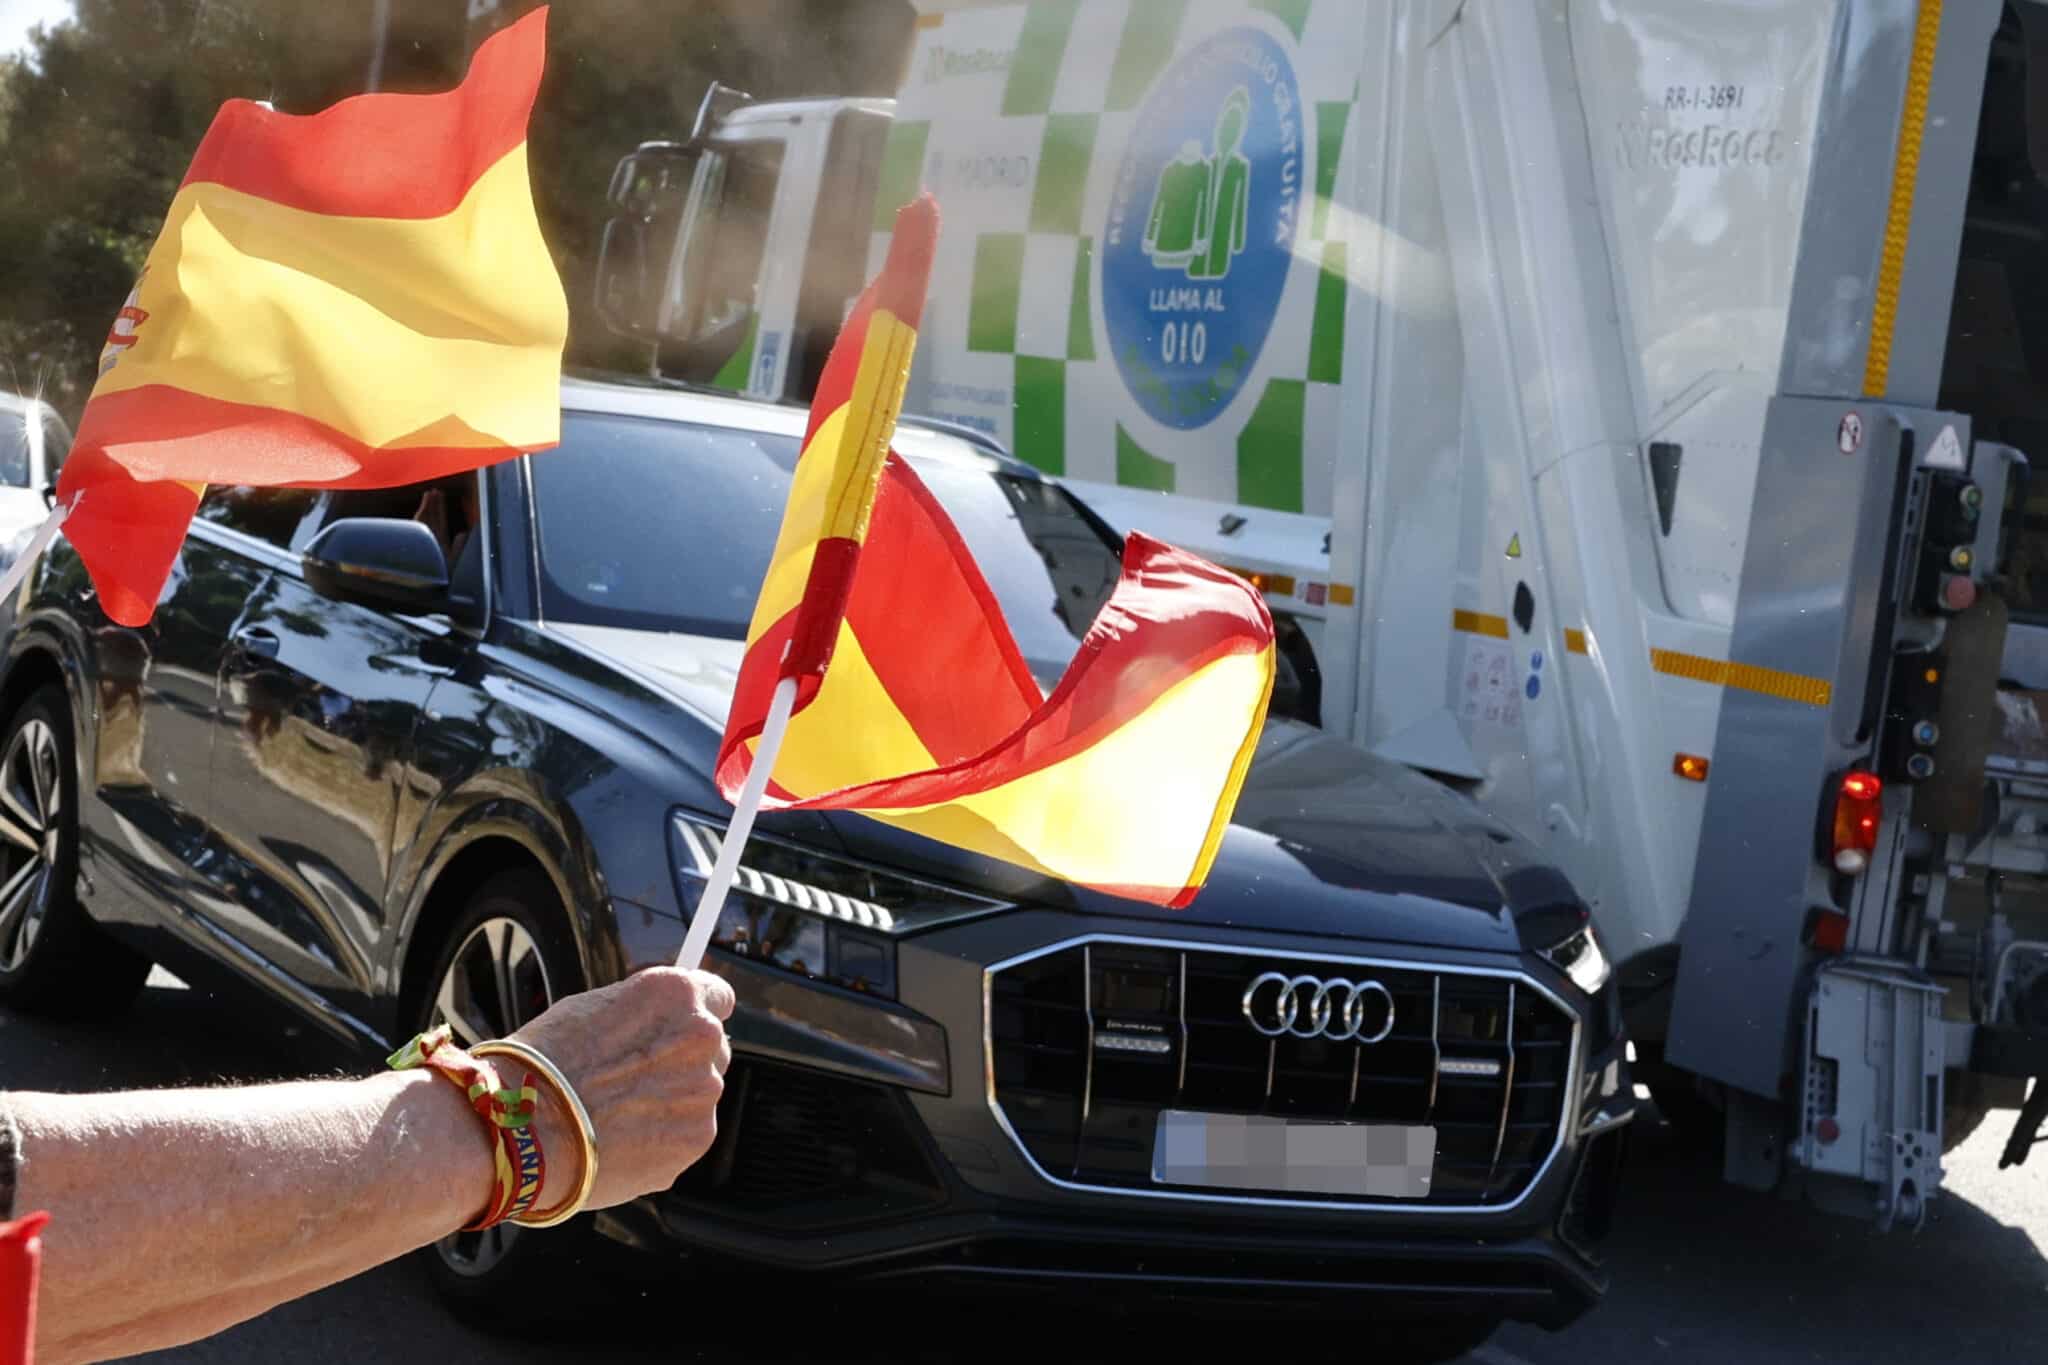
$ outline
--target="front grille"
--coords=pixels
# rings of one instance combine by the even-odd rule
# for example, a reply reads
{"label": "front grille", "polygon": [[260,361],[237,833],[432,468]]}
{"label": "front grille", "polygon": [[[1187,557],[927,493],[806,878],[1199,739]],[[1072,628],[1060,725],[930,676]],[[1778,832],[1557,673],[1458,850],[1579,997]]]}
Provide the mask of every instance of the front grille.
{"label": "front grille", "polygon": [[[1014,963],[993,972],[987,999],[994,1103],[1022,1146],[1046,1175],[1096,1187],[1176,1191],[1153,1179],[1152,1157],[1159,1112],[1164,1109],[1407,1125],[1433,1124],[1438,1146],[1428,1195],[1400,1203],[1425,1206],[1500,1206],[1523,1194],[1556,1148],[1567,1106],[1576,1019],[1527,979],[1447,969],[1394,967],[1096,938]],[[1387,1034],[1377,1043],[1261,1036],[1241,1012],[1246,986],[1266,972],[1380,982],[1394,1001],[1390,1022],[1380,1002],[1362,1032]],[[1329,1201],[1333,1196],[1244,1191],[1256,1197]]]}

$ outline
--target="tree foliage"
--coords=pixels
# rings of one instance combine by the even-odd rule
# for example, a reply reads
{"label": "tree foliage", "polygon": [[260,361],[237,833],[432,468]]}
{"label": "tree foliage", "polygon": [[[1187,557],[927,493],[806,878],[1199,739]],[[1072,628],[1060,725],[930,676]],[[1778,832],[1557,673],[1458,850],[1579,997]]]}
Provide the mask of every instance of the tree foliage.
{"label": "tree foliage", "polygon": [[[40,392],[74,420],[91,386],[100,345],[153,240],[200,137],[224,99],[265,98],[287,112],[310,112],[368,88],[375,68],[379,90],[444,90],[459,80],[475,43],[533,6],[533,0],[472,5],[466,0],[392,0],[380,55],[370,4],[308,4],[303,0],[77,0],[75,18],[36,33],[22,57],[0,60],[0,388]],[[643,140],[686,136],[707,83],[716,79],[762,96],[889,94],[895,87],[909,44],[913,12],[907,0],[556,0],[549,15],[549,64],[530,130],[529,151],[537,208],[571,303],[570,363],[604,365],[622,352],[589,307],[597,240],[606,216],[605,192],[615,161]]]}

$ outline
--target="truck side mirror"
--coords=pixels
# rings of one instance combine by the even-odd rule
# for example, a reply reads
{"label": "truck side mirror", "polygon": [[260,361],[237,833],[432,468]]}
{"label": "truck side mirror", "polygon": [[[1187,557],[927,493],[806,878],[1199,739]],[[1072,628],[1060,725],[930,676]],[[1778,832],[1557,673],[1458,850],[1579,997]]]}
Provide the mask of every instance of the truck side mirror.
{"label": "truck side mirror", "polygon": [[661,300],[668,266],[678,243],[677,229],[688,206],[701,157],[696,149],[678,142],[645,143],[618,162],[607,191],[607,200],[614,210],[601,232],[593,301],[600,318],[616,332],[642,341],[657,338],[662,315]]}

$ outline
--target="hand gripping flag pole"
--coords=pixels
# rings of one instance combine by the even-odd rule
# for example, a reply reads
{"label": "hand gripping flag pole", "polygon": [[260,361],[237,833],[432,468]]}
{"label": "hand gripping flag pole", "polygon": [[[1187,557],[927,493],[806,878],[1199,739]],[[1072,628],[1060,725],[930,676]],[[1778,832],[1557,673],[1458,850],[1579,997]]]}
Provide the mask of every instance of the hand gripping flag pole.
{"label": "hand gripping flag pole", "polygon": [[815,695],[839,638],[856,567],[904,397],[935,251],[939,217],[936,202],[928,193],[899,211],[885,265],[849,314],[820,379],[764,593],[768,594],[792,547],[808,547],[809,566],[800,600],[794,608],[772,695],[731,820],[676,961],[684,970],[699,967],[728,895],[800,696]]}

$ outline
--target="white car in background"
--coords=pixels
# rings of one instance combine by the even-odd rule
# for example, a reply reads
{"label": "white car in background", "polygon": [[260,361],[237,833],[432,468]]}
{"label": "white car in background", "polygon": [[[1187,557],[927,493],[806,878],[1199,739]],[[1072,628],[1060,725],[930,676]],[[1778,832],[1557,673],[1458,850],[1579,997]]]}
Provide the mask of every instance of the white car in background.
{"label": "white car in background", "polygon": [[0,572],[8,565],[49,513],[59,469],[71,443],[72,433],[54,408],[40,399],[0,391]]}

